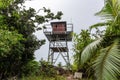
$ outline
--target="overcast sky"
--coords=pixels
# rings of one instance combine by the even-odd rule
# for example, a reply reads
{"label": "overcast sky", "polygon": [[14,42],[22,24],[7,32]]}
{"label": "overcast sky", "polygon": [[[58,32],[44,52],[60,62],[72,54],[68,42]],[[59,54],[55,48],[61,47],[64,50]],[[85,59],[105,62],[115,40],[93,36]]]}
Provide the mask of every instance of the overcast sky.
{"label": "overcast sky", "polygon": [[[67,21],[67,23],[73,23],[74,27],[74,32],[76,33],[80,33],[81,29],[88,29],[90,25],[92,25],[98,22],[100,22],[100,18],[96,16],[94,16],[95,13],[99,11],[100,11],[104,4],[104,0],[31,0],[33,1],[28,1],[24,4],[28,7],[31,7],[36,9],[37,10],[44,7],[49,8],[50,8],[52,12],[56,13],[58,11],[62,11],[64,15],[62,16],[62,20],[65,21]],[[35,56],[37,61],[39,61],[43,56],[43,59],[47,59],[48,51],[48,40],[45,45],[43,45],[40,49],[35,52]],[[39,39],[45,39],[47,40],[44,35],[42,31],[39,31],[35,33]],[[74,53],[70,50],[72,49],[72,45],[73,44],[69,43],[70,55],[71,55]],[[58,62],[60,62],[59,59]]]}

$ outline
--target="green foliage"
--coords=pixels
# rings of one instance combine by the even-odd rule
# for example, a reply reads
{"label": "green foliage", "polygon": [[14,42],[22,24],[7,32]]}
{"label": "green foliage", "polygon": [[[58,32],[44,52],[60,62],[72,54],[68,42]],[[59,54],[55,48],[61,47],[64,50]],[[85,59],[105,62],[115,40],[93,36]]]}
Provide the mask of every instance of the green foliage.
{"label": "green foliage", "polygon": [[85,46],[89,44],[92,40],[90,36],[90,34],[88,30],[81,30],[81,33],[79,34],[74,34],[74,49],[73,49],[75,53],[74,56],[74,63],[77,67],[78,70],[81,69],[82,65],[81,64],[81,53],[85,47]]}
{"label": "green foliage", "polygon": [[63,76],[59,76],[51,77],[44,77],[44,78],[41,76],[30,76],[28,77],[24,77],[20,80],[65,80],[67,79]]}
{"label": "green foliage", "polygon": [[87,45],[93,41],[93,40],[90,35],[90,32],[87,30],[81,30],[81,33],[79,34],[74,34],[74,49],[73,49],[75,53],[74,55],[74,59],[73,70],[83,72],[83,77],[87,77],[92,75],[93,73],[93,71],[90,66],[91,64],[89,63],[93,61],[91,60],[88,61],[84,64],[82,64],[81,59],[85,57],[81,55],[82,53],[82,52]]}
{"label": "green foliage", "polygon": [[29,61],[27,64],[22,67],[23,71],[23,74],[22,75],[26,76],[35,75],[39,73],[40,66],[39,62],[32,60],[34,61]]}
{"label": "green foliage", "polygon": [[59,76],[57,73],[57,71],[53,65],[52,65],[48,62],[44,60],[40,60],[40,62],[39,63],[35,61],[28,62],[30,63],[26,65],[25,64],[24,70],[25,72],[24,73],[29,75],[25,76],[27,75],[23,75],[21,80],[34,80],[32,79],[37,80],[64,80],[66,79],[62,76]]}
{"label": "green foliage", "polygon": [[[16,73],[18,72],[16,70],[18,69],[18,64],[21,58],[20,54],[21,55],[22,54],[17,53],[21,50],[18,48],[21,46],[22,46],[20,43],[21,40],[24,40],[21,34],[17,34],[19,33],[15,31],[10,32],[12,31],[4,30],[0,30],[0,38],[1,36],[0,41],[0,79],[5,78],[6,78],[7,75],[9,77],[11,75],[15,75],[14,71],[16,71]],[[14,52],[15,53],[11,53],[13,52],[13,48],[15,52],[16,51],[16,53]],[[20,50],[16,50],[18,49],[19,49]]]}
{"label": "green foliage", "polygon": [[94,62],[95,64],[93,66],[96,71],[95,73],[97,78],[99,79],[97,80],[109,80],[112,79],[117,80],[119,79],[115,76],[119,76],[120,72],[120,65],[119,67],[120,61],[120,51],[119,47],[118,43],[119,45],[119,40],[115,40],[114,43],[107,47],[100,50],[100,54],[96,60]]}
{"label": "green foliage", "polygon": [[57,75],[57,71],[55,70],[54,66],[50,64],[51,63],[44,61],[46,60],[41,60],[40,63],[40,75],[42,75],[44,77],[55,77]]}
{"label": "green foliage", "polygon": [[14,0],[0,0],[0,8],[5,8],[10,5],[10,3],[14,2],[12,1]]}
{"label": "green foliage", "polygon": [[88,45],[83,51],[81,57],[81,61],[83,64],[89,60],[89,59],[93,59],[91,63],[93,68],[95,72],[94,74],[97,79],[98,80],[119,80],[120,72],[120,65],[119,67],[120,61],[120,37],[119,39],[120,33],[120,14],[119,16],[120,12],[120,1],[118,0],[105,0],[105,5],[100,12],[97,13],[97,15],[100,15],[105,21],[105,23],[100,23],[99,25],[99,23],[92,26],[92,28],[95,28],[101,26],[105,27],[106,24],[105,32],[104,36],[102,36],[98,39]]}
{"label": "green foliage", "polygon": [[10,52],[12,48],[12,46],[17,45],[15,44],[19,43],[19,41],[23,39],[22,36],[23,35],[21,35],[14,31],[15,32],[11,32],[7,30],[0,30],[0,38],[1,36],[0,41],[0,50],[1,54],[0,52],[0,58],[4,57],[8,57],[6,56],[12,54]]}
{"label": "green foliage", "polygon": [[[92,42],[88,45],[87,45],[83,51],[82,50],[81,57],[81,63],[83,64],[84,63],[94,56],[97,52],[96,53],[97,49],[99,49],[100,46],[103,39],[104,38],[99,38],[101,39],[98,39]],[[94,52],[95,52],[95,53],[94,54]]]}
{"label": "green foliage", "polygon": [[60,68],[62,68],[62,63],[60,62],[56,65]]}
{"label": "green foliage", "polygon": [[[58,12],[56,15],[52,13],[49,9],[44,8],[42,9],[45,13],[45,15],[38,15],[38,12],[34,10],[36,9],[30,8],[26,10],[23,4],[26,1],[24,0],[0,0],[0,37],[1,35],[0,44],[0,79],[4,79],[8,77],[16,76],[22,76],[23,73],[25,75],[30,73],[30,71],[34,71],[33,70],[29,68],[33,67],[34,62],[32,62],[34,59],[34,51],[40,48],[45,42],[45,40],[38,40],[34,34],[33,34],[36,30],[40,30],[37,28],[41,28],[38,26],[43,23],[47,22],[54,19],[60,19],[62,14],[61,12]],[[37,67],[37,63],[35,66]]]}

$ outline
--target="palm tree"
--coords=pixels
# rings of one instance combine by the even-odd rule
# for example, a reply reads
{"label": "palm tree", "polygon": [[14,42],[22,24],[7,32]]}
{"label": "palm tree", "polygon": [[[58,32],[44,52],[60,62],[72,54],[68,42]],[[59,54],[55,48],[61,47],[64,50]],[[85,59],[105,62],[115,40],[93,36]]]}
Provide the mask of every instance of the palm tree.
{"label": "palm tree", "polygon": [[81,54],[81,63],[83,64],[89,60],[93,58],[93,56],[96,56],[96,59],[95,57],[92,63],[91,63],[93,68],[95,72],[95,76],[97,79],[98,80],[119,80],[120,78],[120,0],[105,0],[105,4],[102,10],[95,15],[97,15],[101,16],[105,21],[105,22],[94,24],[96,25],[91,26],[91,28],[95,28],[101,26],[105,27],[106,26],[105,32],[104,36],[103,36],[96,40],[91,43],[87,46],[85,48]]}

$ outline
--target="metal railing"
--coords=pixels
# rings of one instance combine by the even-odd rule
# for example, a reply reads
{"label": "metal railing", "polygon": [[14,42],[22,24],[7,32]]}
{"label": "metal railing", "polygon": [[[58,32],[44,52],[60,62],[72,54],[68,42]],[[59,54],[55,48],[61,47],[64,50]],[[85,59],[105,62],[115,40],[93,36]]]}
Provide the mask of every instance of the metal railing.
{"label": "metal railing", "polygon": [[[46,24],[44,28],[43,27],[43,32],[45,33],[49,33],[47,32],[52,33],[53,32],[52,27],[50,24]],[[73,24],[69,23],[68,25],[67,23],[66,32],[73,32]]]}

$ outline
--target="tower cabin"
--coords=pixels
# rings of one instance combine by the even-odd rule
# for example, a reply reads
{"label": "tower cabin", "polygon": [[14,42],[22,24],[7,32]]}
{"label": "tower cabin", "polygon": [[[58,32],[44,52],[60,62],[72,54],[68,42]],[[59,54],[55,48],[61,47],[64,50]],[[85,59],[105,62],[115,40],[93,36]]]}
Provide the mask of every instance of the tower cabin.
{"label": "tower cabin", "polygon": [[72,41],[72,36],[73,28],[73,24],[67,24],[66,21],[62,21],[60,22],[51,22],[51,24],[50,25],[46,25],[46,27],[47,28],[43,29],[43,31],[48,40],[49,41]]}
{"label": "tower cabin", "polygon": [[53,22],[51,23],[53,34],[65,34],[66,30],[66,22]]}
{"label": "tower cabin", "polygon": [[[60,22],[51,22],[51,23],[50,25],[46,25],[46,28],[43,29],[43,31],[49,42],[49,46],[48,57],[48,61],[52,63],[52,65],[53,63],[54,65],[57,60],[59,56],[60,55],[61,55],[66,63],[66,64],[70,64],[69,57],[69,52],[67,43],[68,41],[72,41],[72,40],[73,25],[72,24],[68,24],[64,21]],[[57,57],[54,56],[58,55],[57,56]],[[57,53],[59,54],[54,54]]]}

